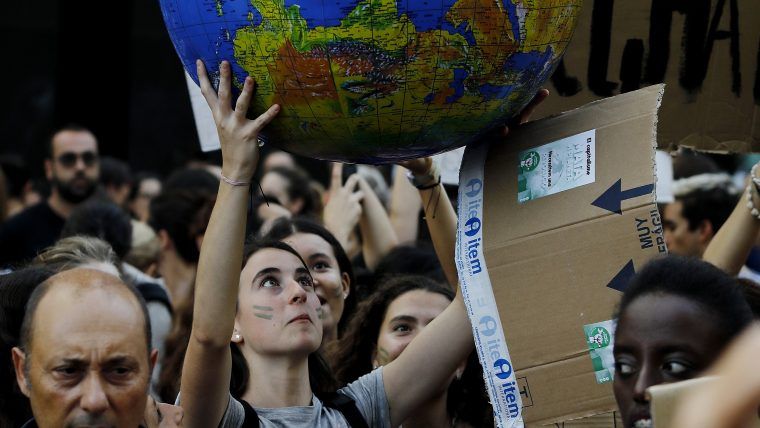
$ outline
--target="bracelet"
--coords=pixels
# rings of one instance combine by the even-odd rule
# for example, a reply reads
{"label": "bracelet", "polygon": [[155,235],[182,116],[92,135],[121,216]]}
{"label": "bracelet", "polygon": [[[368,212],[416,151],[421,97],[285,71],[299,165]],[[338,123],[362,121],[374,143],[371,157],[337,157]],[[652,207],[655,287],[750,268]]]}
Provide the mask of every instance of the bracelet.
{"label": "bracelet", "polygon": [[757,170],[758,164],[756,164],[751,168],[750,173],[751,180],[755,187],[758,192],[759,194],[760,192],[760,178],[758,178],[756,174]]}
{"label": "bracelet", "polygon": [[746,193],[747,207],[750,211],[750,214],[757,219],[760,220],[760,211],[755,207],[752,196],[752,189],[753,185],[752,183],[747,186]]}
{"label": "bracelet", "polygon": [[220,173],[221,179],[226,183],[232,186],[241,187],[250,185],[250,181],[241,181],[233,180]]}
{"label": "bracelet", "polygon": [[425,190],[433,188],[439,185],[441,181],[441,175],[437,164],[434,160],[429,170],[426,174],[418,176],[414,175],[411,171],[407,171],[407,177],[410,182],[413,186],[419,190]]}

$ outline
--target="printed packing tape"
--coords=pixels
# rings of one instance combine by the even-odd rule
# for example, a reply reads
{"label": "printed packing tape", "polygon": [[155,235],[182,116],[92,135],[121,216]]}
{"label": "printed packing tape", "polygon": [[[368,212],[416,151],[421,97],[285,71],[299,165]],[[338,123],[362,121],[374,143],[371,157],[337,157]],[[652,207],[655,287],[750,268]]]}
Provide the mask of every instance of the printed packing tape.
{"label": "printed packing tape", "polygon": [[485,261],[482,242],[483,194],[484,166],[489,147],[486,142],[467,146],[460,171],[458,202],[458,216],[456,252],[456,261],[460,285],[472,327],[476,350],[482,367],[486,386],[493,408],[495,424],[500,428],[524,428],[522,413],[522,402],[499,315]]}

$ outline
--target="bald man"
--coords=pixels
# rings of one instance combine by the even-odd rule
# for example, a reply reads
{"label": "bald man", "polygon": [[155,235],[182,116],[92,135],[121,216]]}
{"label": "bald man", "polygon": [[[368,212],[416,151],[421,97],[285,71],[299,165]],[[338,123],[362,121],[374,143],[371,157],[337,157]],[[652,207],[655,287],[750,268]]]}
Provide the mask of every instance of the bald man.
{"label": "bald man", "polygon": [[151,337],[149,320],[144,302],[137,292],[114,276],[95,270],[79,268],[56,274],[38,286],[30,298],[21,328],[20,347],[13,348],[13,359],[19,388],[30,400],[34,419],[24,427],[67,427],[82,426],[139,427],[143,421],[151,371],[156,359],[156,352],[150,350]]}

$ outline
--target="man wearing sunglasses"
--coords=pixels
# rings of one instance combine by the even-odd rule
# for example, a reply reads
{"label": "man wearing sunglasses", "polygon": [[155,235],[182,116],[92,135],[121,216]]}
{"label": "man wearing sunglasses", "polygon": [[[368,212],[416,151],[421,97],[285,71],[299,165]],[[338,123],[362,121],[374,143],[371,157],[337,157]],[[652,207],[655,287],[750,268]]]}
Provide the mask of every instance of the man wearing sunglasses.
{"label": "man wearing sunglasses", "polygon": [[68,126],[57,131],[50,139],[48,157],[45,161],[46,176],[51,186],[51,194],[46,200],[25,210],[12,218],[0,227],[0,268],[12,266],[33,258],[39,251],[52,244],[58,239],[66,219],[74,208],[91,196],[97,188],[99,173],[99,160],[97,140],[90,130],[78,126]]}

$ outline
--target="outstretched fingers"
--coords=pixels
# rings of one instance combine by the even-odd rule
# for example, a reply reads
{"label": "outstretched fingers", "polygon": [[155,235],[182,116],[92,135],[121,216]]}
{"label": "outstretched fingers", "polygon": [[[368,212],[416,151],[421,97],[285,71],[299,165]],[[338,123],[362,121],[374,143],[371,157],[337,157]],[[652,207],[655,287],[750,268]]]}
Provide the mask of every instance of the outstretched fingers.
{"label": "outstretched fingers", "polygon": [[222,61],[219,68],[220,74],[220,79],[218,89],[218,93],[219,103],[218,107],[223,114],[226,115],[230,113],[232,109],[231,104],[231,68],[228,61]]}
{"label": "outstretched fingers", "polygon": [[242,90],[237,100],[235,108],[235,113],[240,116],[245,117],[250,105],[250,104],[254,90],[254,81],[252,77],[248,76],[245,80]]}
{"label": "outstretched fingers", "polygon": [[260,131],[274,119],[280,110],[280,106],[277,104],[273,104],[267,111],[263,113],[250,123],[251,131],[258,133]]}
{"label": "outstretched fingers", "polygon": [[196,63],[197,74],[201,90],[202,95],[203,95],[212,111],[213,112],[215,108],[218,103],[218,98],[210,82],[205,65],[202,60],[198,59],[197,58]]}

